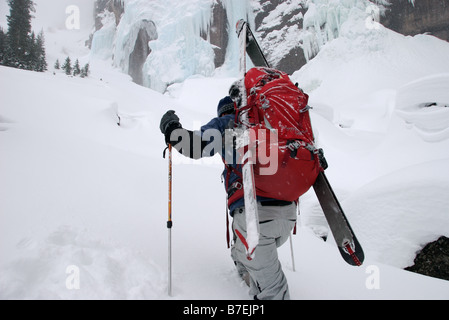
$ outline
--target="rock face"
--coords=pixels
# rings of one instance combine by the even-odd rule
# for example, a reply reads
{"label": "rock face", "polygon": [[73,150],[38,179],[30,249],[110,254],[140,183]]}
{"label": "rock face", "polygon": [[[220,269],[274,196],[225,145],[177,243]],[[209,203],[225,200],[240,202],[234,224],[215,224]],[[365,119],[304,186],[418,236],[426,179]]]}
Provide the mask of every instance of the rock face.
{"label": "rock face", "polygon": [[[94,10],[95,28],[95,32],[99,30],[103,27],[102,18],[102,14],[106,11],[112,12],[115,16],[116,24],[117,26],[119,24],[121,17],[124,12],[124,8],[122,4],[113,0],[96,0],[95,3]],[[93,34],[91,34],[89,40],[86,41],[86,44],[90,49],[92,44]]]}
{"label": "rock face", "polygon": [[[215,60],[215,67],[217,68],[222,66],[225,61],[226,53],[226,49],[228,45],[229,39],[229,32],[227,24],[227,13],[221,1],[215,2],[213,7],[212,24],[209,31],[210,43],[214,46]],[[202,37],[207,40],[206,36]]]}
{"label": "rock face", "polygon": [[449,280],[449,238],[442,236],[437,240],[428,244],[418,253],[414,261],[414,265],[405,269],[406,270],[441,279]]}
{"label": "rock face", "polygon": [[[310,43],[314,43],[312,37],[321,38],[330,32],[322,15],[330,17],[333,13],[336,19],[340,17],[339,10],[344,5],[337,2],[330,2],[324,5],[318,2],[301,0],[247,0],[247,4],[251,7],[247,13],[247,17],[255,32],[260,44],[272,67],[277,68],[291,74],[300,68],[319,51],[319,47],[325,44],[327,40],[322,38],[319,46],[314,46],[311,53]],[[424,33],[429,33],[444,40],[449,41],[449,0],[391,0],[380,22],[387,27],[405,35],[414,35]],[[220,67],[227,61],[227,49],[235,36],[235,27],[230,20],[234,19],[231,6],[237,3],[223,0],[210,0],[211,9],[207,28],[201,29],[198,35],[211,44],[214,54],[212,69]],[[156,25],[150,21],[131,21],[136,25],[141,24],[141,29],[132,35],[132,40],[121,49],[116,49],[113,59],[120,55],[120,61],[115,63],[131,76],[136,83],[142,84],[142,78],[143,68],[151,52],[147,42],[157,39],[158,30]],[[95,31],[102,30],[105,12],[115,20],[115,25],[119,26],[121,21],[126,14],[123,2],[114,0],[96,0],[95,11],[96,22]],[[372,0],[371,3],[387,3],[383,0]],[[311,17],[317,21],[311,25]],[[337,32],[329,40],[339,36]],[[322,11],[327,6],[329,11]],[[151,28],[147,25],[152,23]],[[307,46],[305,40],[309,41]],[[305,57],[305,50],[308,58]],[[123,55],[118,54],[123,51]]]}
{"label": "rock face", "polygon": [[285,41],[293,34],[298,34],[303,27],[303,17],[307,10],[301,3],[292,3],[281,0],[259,0],[260,8],[255,9],[255,19],[256,31],[260,37],[262,49],[266,52],[268,60],[272,67],[282,70],[290,74],[299,69],[307,63],[304,54],[299,38],[295,41]]}
{"label": "rock face", "polygon": [[391,1],[391,5],[387,11],[385,17],[381,19],[381,23],[386,27],[405,35],[415,35],[423,33],[428,33],[444,40],[449,41],[449,1],[445,0],[415,0],[413,5],[409,0],[397,0]]}
{"label": "rock face", "polygon": [[135,44],[134,49],[131,53],[129,59],[129,68],[128,72],[131,77],[136,84],[143,85],[143,67],[145,62],[151,51],[148,44],[150,41],[155,39],[154,32],[155,34],[156,27],[152,21],[142,20],[142,25],[139,31]]}
{"label": "rock face", "polygon": [[[259,0],[258,5],[254,5],[254,11],[255,33],[272,67],[280,69],[288,73],[292,73],[297,70],[306,63],[303,50],[299,39],[295,42],[289,41],[287,45],[285,39],[291,37],[292,33],[299,32],[302,28],[302,18],[306,10],[302,5],[295,2],[282,0]],[[226,55],[226,49],[228,45],[230,36],[235,36],[235,25],[228,25],[228,21],[227,12],[222,0],[219,0],[214,3],[212,20],[210,30],[208,30],[209,38],[209,42],[214,46],[215,58],[215,66],[219,67],[223,65]],[[206,34],[202,38],[207,39]]]}
{"label": "rock face", "polygon": [[121,17],[124,11],[124,9],[123,5],[119,2],[108,0],[96,0],[95,5],[95,10],[94,14],[95,20],[95,30],[97,30],[101,29],[102,25],[101,18],[99,14],[107,10],[113,13],[114,13],[117,25],[119,24]]}

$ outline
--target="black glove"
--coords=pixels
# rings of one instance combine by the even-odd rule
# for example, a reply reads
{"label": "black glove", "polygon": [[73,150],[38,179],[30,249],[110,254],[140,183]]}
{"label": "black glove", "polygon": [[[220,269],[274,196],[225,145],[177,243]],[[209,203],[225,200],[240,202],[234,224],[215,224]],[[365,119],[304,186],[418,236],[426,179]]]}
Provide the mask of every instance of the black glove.
{"label": "black glove", "polygon": [[165,140],[168,145],[169,142],[171,133],[176,129],[182,128],[182,126],[180,122],[179,123],[179,118],[175,113],[175,111],[171,110],[170,109],[162,118],[160,124],[160,128],[161,132],[165,135]]}
{"label": "black glove", "polygon": [[162,134],[166,135],[168,132],[171,128],[170,132],[171,131],[177,128],[181,128],[182,127],[179,121],[179,117],[175,114],[175,111],[171,110],[170,109],[162,118],[160,124],[160,129],[162,133]]}

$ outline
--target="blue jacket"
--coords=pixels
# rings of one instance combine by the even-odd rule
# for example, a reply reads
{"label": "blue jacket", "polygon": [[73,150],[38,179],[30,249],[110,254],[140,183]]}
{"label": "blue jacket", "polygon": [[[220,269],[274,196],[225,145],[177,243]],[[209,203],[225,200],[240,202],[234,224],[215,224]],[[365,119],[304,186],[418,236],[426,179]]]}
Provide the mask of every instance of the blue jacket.
{"label": "blue jacket", "polygon": [[[241,180],[242,173],[242,168],[241,164],[237,164],[237,153],[234,147],[232,148],[226,148],[224,141],[226,129],[234,129],[234,123],[235,115],[230,114],[218,118],[214,118],[207,124],[201,127],[200,133],[203,135],[205,131],[209,129],[213,129],[217,130],[221,133],[222,137],[222,146],[221,150],[213,150],[208,156],[213,156],[212,152],[216,153],[220,151],[223,160],[232,158],[233,159],[232,163],[227,163],[223,172],[223,179],[225,187],[226,192],[228,192],[231,186],[237,181]],[[239,197],[229,204],[229,211],[232,216],[233,214],[234,210],[244,206],[244,197]],[[263,197],[257,197],[257,201],[261,201],[274,200]],[[233,153],[226,158],[226,149],[231,149]],[[213,142],[213,139],[207,143],[207,145]]]}
{"label": "blue jacket", "polygon": [[[171,134],[172,130],[166,134],[166,141],[185,156],[195,159],[202,157],[213,156],[220,151],[223,160],[228,159],[233,159],[227,163],[226,163],[223,175],[226,193],[228,193],[235,182],[241,182],[242,178],[242,166],[237,163],[237,152],[234,146],[226,148],[224,141],[228,140],[230,139],[225,139],[226,130],[234,128],[235,115],[230,114],[220,117],[213,118],[208,124],[201,127],[201,130],[193,132],[177,126],[173,129],[182,130],[190,136],[190,148],[188,148],[180,142],[183,142],[180,134],[177,140],[168,139],[167,136],[171,138]],[[216,144],[221,148],[211,148],[214,141],[213,138],[208,141],[203,141],[203,136],[209,128],[219,131],[222,140],[220,144]],[[244,206],[243,192],[236,192],[232,200],[228,201],[230,215],[233,215],[234,210]],[[194,139],[201,139],[201,154],[195,154],[194,149],[195,144]],[[257,201],[261,202],[275,200],[273,199],[258,196]],[[209,154],[203,153],[207,146],[208,150],[211,149]],[[232,155],[226,156],[226,152],[232,152]]]}
{"label": "blue jacket", "polygon": [[[224,141],[225,134],[226,130],[234,128],[234,122],[235,116],[231,114],[220,117],[217,117],[212,119],[209,123],[201,127],[201,134],[203,135],[206,130],[213,129],[218,130],[221,134],[222,137],[221,150],[213,150],[212,152],[218,153],[219,151],[223,160],[232,158],[234,160],[226,165],[222,175],[226,192],[228,192],[229,189],[234,182],[241,180],[241,165],[237,165],[237,154],[235,148],[226,148]],[[244,198],[239,198],[229,205],[229,210],[232,216],[234,210],[240,207],[244,206]],[[228,155],[226,158],[226,149],[232,150],[232,155]],[[215,154],[210,154],[206,156],[212,156]],[[212,139],[207,145],[213,142]],[[234,168],[231,171],[230,167]],[[240,175],[237,173],[238,171]]]}

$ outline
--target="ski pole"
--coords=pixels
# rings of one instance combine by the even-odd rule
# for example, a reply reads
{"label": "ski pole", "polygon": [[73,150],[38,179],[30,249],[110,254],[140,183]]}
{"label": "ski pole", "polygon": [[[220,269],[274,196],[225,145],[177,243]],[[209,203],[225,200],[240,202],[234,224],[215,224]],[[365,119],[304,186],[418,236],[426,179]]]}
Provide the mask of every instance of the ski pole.
{"label": "ski pole", "polygon": [[295,267],[295,261],[294,256],[293,245],[292,236],[290,233],[290,244],[291,252],[292,264],[293,272],[296,272]]}
{"label": "ski pole", "polygon": [[[290,246],[291,252],[292,266],[293,272],[296,272],[295,263],[294,253],[293,244],[293,239],[292,241],[293,235],[296,235],[297,231],[297,222],[296,222],[291,234],[290,233],[289,239],[290,237]],[[300,207],[299,202],[300,200],[298,198],[297,212],[297,216],[301,215],[300,214]]]}
{"label": "ski pole", "polygon": [[172,243],[171,230],[173,225],[172,218],[172,147],[169,143],[168,150],[169,154],[168,159],[168,219],[167,223],[168,233],[168,295],[172,297]]}

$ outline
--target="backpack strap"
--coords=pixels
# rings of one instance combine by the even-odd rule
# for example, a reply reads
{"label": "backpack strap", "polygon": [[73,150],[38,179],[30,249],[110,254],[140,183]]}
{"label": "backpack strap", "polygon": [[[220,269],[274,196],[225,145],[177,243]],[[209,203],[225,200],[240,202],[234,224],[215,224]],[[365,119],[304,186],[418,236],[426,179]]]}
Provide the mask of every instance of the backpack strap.
{"label": "backpack strap", "polygon": [[[243,191],[243,180],[241,172],[240,172],[231,166],[226,163],[223,158],[223,161],[227,170],[226,174],[225,183],[225,187],[227,188],[226,219],[226,232],[227,248],[230,249],[230,243],[229,220],[229,208],[230,204],[234,201],[233,196],[241,196],[236,192]],[[240,177],[232,185],[228,187],[229,183],[230,176],[232,171]]]}
{"label": "backpack strap", "polygon": [[[227,170],[225,184],[228,197],[228,206],[241,196],[241,193],[243,193],[243,177],[242,173],[235,168],[225,163],[226,168]],[[232,173],[236,174],[239,178],[231,184],[229,184],[230,177],[231,173]]]}
{"label": "backpack strap", "polygon": [[241,190],[243,190],[243,185],[241,181],[239,180],[237,180],[227,189],[228,199],[232,199],[230,198],[237,192]]}
{"label": "backpack strap", "polygon": [[229,209],[227,203],[226,206],[226,236],[227,244],[227,248],[230,249],[230,239],[229,222]]}

